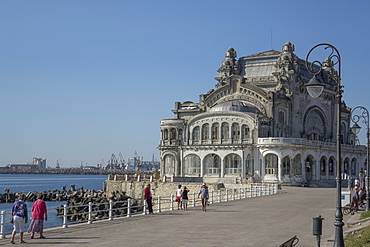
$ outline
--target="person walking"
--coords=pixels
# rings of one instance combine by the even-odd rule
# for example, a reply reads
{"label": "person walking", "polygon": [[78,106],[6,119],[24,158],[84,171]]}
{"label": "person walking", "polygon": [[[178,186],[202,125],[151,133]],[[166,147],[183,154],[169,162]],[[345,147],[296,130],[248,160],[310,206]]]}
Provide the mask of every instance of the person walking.
{"label": "person walking", "polygon": [[24,236],[24,226],[26,222],[27,224],[28,218],[28,211],[26,203],[24,201],[25,196],[22,194],[21,196],[20,194],[18,201],[15,202],[12,207],[11,214],[12,212],[13,221],[13,225],[14,227],[11,238],[11,243],[15,245],[15,237],[17,230],[20,234],[20,243],[26,243],[23,238]]}
{"label": "person walking", "polygon": [[182,209],[183,205],[182,204],[182,191],[181,187],[182,187],[179,183],[178,188],[176,191],[176,197],[178,204],[178,210]]}
{"label": "person walking", "polygon": [[47,221],[47,209],[45,201],[43,200],[44,196],[43,194],[39,194],[36,199],[37,199],[33,204],[31,209],[32,213],[32,220],[30,225],[28,229],[28,233],[31,233],[31,239],[35,238],[34,237],[35,232],[39,234],[39,238],[45,238],[43,234],[43,224],[44,220]]}
{"label": "person walking", "polygon": [[207,188],[206,183],[203,183],[198,194],[198,199],[200,195],[201,196],[202,208],[203,211],[206,212],[207,200],[209,195],[208,190],[208,186]]}
{"label": "person walking", "polygon": [[152,194],[151,189],[150,191],[151,186],[149,183],[144,190],[144,198],[146,201],[148,208],[149,214],[153,214],[152,203]]}
{"label": "person walking", "polygon": [[181,197],[182,201],[183,210],[186,211],[187,211],[188,205],[188,193],[190,190],[186,188],[188,187],[184,186],[184,189],[183,189]]}

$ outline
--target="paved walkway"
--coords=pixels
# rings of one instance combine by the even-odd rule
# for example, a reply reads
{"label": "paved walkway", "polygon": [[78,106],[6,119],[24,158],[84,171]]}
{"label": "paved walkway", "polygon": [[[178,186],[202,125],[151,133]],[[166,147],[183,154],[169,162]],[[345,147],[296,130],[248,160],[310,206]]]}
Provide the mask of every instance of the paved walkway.
{"label": "paved walkway", "polygon": [[[213,204],[204,213],[200,207],[191,208],[187,211],[175,210],[145,216],[141,215],[128,218],[117,218],[112,221],[104,220],[88,224],[74,225],[65,229],[61,228],[47,229],[45,233],[46,239],[30,239],[29,234],[25,235],[26,244],[19,244],[19,235],[17,234],[16,245],[27,246],[123,246],[127,247],[152,246],[236,246],[275,247],[296,235],[300,240],[296,247],[304,247],[317,246],[316,237],[312,235],[312,218],[320,215],[324,218],[323,225],[322,246],[329,241],[331,246],[334,232],[335,198],[335,188],[317,188],[283,187],[277,195],[239,200]],[[0,245],[15,246],[10,244],[10,235],[5,239],[0,239]],[[351,216],[345,216],[344,221],[348,220]]]}

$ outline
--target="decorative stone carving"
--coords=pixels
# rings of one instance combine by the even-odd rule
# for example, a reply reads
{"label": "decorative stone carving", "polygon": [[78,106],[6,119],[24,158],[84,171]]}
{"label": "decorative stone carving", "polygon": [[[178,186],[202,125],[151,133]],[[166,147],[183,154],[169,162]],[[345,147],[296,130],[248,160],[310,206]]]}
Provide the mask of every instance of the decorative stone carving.
{"label": "decorative stone carving", "polygon": [[275,65],[276,69],[276,71],[272,73],[277,79],[278,83],[284,85],[290,90],[292,90],[292,87],[288,87],[291,82],[300,82],[300,69],[299,58],[293,53],[294,51],[294,45],[289,42],[286,42],[282,48],[282,52]]}
{"label": "decorative stone carving", "polygon": [[217,88],[226,84],[226,79],[232,75],[241,73],[240,72],[240,67],[239,63],[236,59],[237,54],[234,48],[230,47],[226,52],[225,54],[225,58],[217,72],[219,72],[219,75],[215,78],[218,82],[216,85]]}

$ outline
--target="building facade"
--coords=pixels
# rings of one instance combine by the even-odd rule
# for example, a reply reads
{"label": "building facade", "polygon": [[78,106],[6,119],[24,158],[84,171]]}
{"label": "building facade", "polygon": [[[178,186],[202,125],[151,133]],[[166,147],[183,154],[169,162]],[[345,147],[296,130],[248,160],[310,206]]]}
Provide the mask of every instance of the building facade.
{"label": "building facade", "polygon": [[[282,52],[273,50],[238,58],[233,47],[227,50],[218,72],[216,88],[200,95],[199,103],[189,102],[175,102],[174,119],[163,119],[160,124],[161,138],[159,147],[161,162],[161,175],[177,177],[203,177],[203,181],[217,183],[232,183],[240,179],[251,179],[264,182],[303,183],[313,181],[334,180],[336,175],[336,84],[325,69],[320,75],[326,86],[320,97],[316,98],[309,97],[305,86],[312,77],[305,67],[305,61],[294,55],[294,45],[289,42],[282,47]],[[342,151],[342,172],[348,176],[357,176],[366,166],[366,147],[357,144],[355,135],[351,130],[351,110],[343,100],[341,105]]]}

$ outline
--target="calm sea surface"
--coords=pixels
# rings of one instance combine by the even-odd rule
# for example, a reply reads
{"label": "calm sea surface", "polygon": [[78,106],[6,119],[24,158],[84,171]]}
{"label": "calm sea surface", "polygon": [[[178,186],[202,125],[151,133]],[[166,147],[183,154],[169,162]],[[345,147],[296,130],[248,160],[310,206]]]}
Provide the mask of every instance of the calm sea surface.
{"label": "calm sea surface", "polygon": [[[37,174],[0,174],[0,194],[4,194],[4,189],[10,189],[10,192],[22,192],[26,193],[30,191],[36,191],[40,192],[57,189],[60,190],[62,186],[66,186],[66,190],[70,189],[70,185],[74,184],[76,189],[80,187],[87,189],[103,190],[103,183],[109,177],[106,175],[71,175]],[[48,215],[50,219],[45,223],[45,227],[61,224],[62,219],[58,218],[50,218],[56,215],[56,210],[49,210]],[[11,212],[12,203],[0,203],[0,211],[4,211],[7,213]],[[52,202],[46,201],[46,204],[49,209],[55,208],[65,204],[67,202]],[[6,226],[6,232],[10,232],[12,229],[12,225],[8,224]],[[31,210],[33,202],[26,202],[29,210]],[[6,221],[11,216],[6,216]],[[29,223],[25,225],[28,228]]]}

